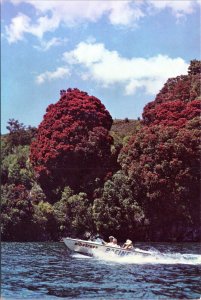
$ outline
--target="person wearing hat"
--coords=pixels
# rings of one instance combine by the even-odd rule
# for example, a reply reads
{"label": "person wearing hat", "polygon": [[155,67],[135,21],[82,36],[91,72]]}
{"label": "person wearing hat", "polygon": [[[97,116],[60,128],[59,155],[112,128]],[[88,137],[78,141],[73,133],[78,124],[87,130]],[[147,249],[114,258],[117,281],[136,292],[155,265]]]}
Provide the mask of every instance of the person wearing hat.
{"label": "person wearing hat", "polygon": [[123,246],[123,249],[129,249],[127,250],[133,249],[133,244],[131,240],[127,239]]}
{"label": "person wearing hat", "polygon": [[113,246],[115,244],[113,243],[114,237],[113,236],[109,236],[109,242],[105,244],[108,246]]}

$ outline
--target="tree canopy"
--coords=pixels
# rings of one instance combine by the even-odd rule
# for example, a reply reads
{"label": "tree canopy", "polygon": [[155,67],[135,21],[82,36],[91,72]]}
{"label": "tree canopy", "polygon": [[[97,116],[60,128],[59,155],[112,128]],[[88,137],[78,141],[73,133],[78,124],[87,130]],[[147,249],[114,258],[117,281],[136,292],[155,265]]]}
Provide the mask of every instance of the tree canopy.
{"label": "tree canopy", "polygon": [[200,133],[199,129],[187,127],[178,131],[173,127],[154,126],[144,128],[144,130],[131,139],[128,145],[122,149],[119,159],[122,168],[132,183],[132,190],[138,202],[144,209],[145,215],[150,222],[153,230],[160,227],[167,235],[171,234],[172,224],[176,225],[195,225],[199,223],[199,200],[200,187],[199,183],[200,175],[200,143],[199,139]]}
{"label": "tree canopy", "polygon": [[175,78],[171,78],[167,80],[167,81],[161,90],[157,95],[154,101],[151,102],[146,105],[143,112],[143,123],[146,125],[152,125],[163,124],[167,126],[175,126],[179,128],[185,126],[186,122],[200,115],[201,110],[200,103],[201,97],[200,93],[201,89],[200,79],[201,62],[194,60],[190,63],[188,75],[182,75]]}
{"label": "tree canopy", "polygon": [[53,187],[68,185],[77,191],[93,184],[94,179],[98,177],[103,178],[106,174],[109,163],[108,160],[111,154],[110,149],[112,139],[109,133],[112,123],[112,119],[109,113],[99,99],[77,89],[68,89],[65,93],[63,92],[59,101],[55,104],[51,104],[48,108],[43,120],[39,126],[36,138],[31,145],[30,160],[37,174],[38,178],[44,189],[48,191]]}

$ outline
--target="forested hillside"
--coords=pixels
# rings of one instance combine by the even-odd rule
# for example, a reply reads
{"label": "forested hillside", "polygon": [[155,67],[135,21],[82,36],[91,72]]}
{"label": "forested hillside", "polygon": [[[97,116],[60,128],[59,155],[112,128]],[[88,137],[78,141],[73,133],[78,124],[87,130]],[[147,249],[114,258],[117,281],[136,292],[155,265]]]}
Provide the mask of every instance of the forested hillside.
{"label": "forested hillside", "polygon": [[1,232],[3,241],[38,241],[59,240],[62,236],[85,237],[87,233],[98,233],[104,238],[111,234],[115,235],[120,241],[128,237],[136,241],[200,241],[200,108],[200,61],[195,60],[190,63],[188,74],[169,79],[153,101],[146,105],[141,120],[114,120],[99,99],[77,89],[62,90],[58,102],[49,106],[38,128],[28,127],[14,119],[8,121],[8,134],[1,136],[1,156],[2,160],[1,179],[2,188],[1,219]]}

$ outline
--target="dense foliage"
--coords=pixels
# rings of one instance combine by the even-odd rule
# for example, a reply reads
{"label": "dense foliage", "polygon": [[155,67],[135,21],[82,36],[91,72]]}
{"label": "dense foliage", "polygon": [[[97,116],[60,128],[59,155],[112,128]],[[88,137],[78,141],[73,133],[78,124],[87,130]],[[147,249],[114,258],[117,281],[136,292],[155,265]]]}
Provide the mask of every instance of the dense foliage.
{"label": "dense foliage", "polygon": [[1,230],[3,240],[12,241],[37,241],[58,240],[63,236],[84,237],[90,233],[98,233],[105,238],[112,233],[120,240],[127,238],[140,241],[200,241],[200,146],[200,62],[194,59],[189,67],[189,74],[169,79],[154,100],[145,106],[142,120],[114,120],[113,124],[109,113],[98,99],[77,89],[62,90],[60,100],[55,104],[49,106],[43,120],[38,128],[27,127],[13,119],[9,120],[8,125],[9,134],[1,136],[1,156],[2,164],[1,181],[2,185]]}
{"label": "dense foliage", "polygon": [[55,188],[69,186],[77,191],[89,189],[93,184],[96,177],[103,178],[106,174],[109,167],[109,162],[108,158],[111,156],[110,147],[113,139],[109,136],[108,132],[112,124],[112,119],[109,113],[98,99],[93,96],[89,96],[88,94],[77,89],[69,89],[65,92],[62,92],[60,100],[56,104],[52,104],[47,108],[47,112],[43,120],[39,126],[36,138],[31,145],[31,152],[30,159],[33,166],[37,173],[38,179],[46,193]]}
{"label": "dense foliage", "polygon": [[201,62],[194,60],[189,67],[188,75],[184,75],[173,78],[168,79],[164,86],[158,94],[153,102],[148,103],[144,108],[143,117],[144,124],[149,125],[156,125],[175,126],[178,128],[185,126],[186,122],[200,115],[200,102],[201,98],[200,91],[200,86]]}
{"label": "dense foliage", "polygon": [[183,235],[183,227],[187,228],[191,226],[195,228],[199,225],[200,211],[199,212],[200,205],[199,200],[200,185],[199,181],[200,177],[200,142],[199,138],[200,132],[198,128],[191,127],[188,123],[186,127],[178,131],[174,127],[154,126],[148,127],[131,139],[128,145],[123,149],[119,158],[120,163],[123,169],[131,181],[132,190],[139,204],[144,208],[144,212],[149,222],[151,230],[150,237],[154,240],[154,236],[158,233],[160,240],[165,233],[166,238],[173,236],[173,231],[176,232],[175,238],[179,235]]}
{"label": "dense foliage", "polygon": [[23,123],[19,123],[19,121],[14,119],[9,119],[7,127],[7,129],[9,132],[9,134],[7,138],[7,143],[10,149],[11,148],[12,150],[13,147],[21,145],[29,145],[31,142],[33,137],[36,135],[37,129],[34,127],[28,126],[27,128]]}
{"label": "dense foliage", "polygon": [[96,195],[93,206],[93,214],[94,220],[96,227],[97,232],[106,236],[113,234],[120,239],[125,236],[136,239],[140,239],[142,235],[143,226],[145,219],[144,213],[142,208],[134,197],[131,189],[130,183],[128,178],[123,172],[119,171],[120,172],[115,173],[112,178],[106,181],[103,188]]}
{"label": "dense foliage", "polygon": [[[24,185],[15,185],[13,184],[8,186],[4,185],[2,189],[1,200],[1,229],[4,239],[19,240],[24,236],[26,240],[26,236],[30,233],[26,232],[29,230],[31,211],[31,204],[28,200],[28,193]],[[15,232],[15,235],[12,233]]]}

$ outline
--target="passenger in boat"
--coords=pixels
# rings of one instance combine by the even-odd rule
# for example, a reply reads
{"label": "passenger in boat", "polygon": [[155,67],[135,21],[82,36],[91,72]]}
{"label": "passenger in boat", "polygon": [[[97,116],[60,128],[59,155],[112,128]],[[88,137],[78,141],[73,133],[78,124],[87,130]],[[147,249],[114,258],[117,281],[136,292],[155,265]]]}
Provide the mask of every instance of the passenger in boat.
{"label": "passenger in boat", "polygon": [[133,244],[131,240],[127,239],[123,246],[123,249],[128,249],[129,250],[133,249]]}
{"label": "passenger in boat", "polygon": [[113,245],[113,240],[116,239],[112,236],[109,236],[109,242],[105,244],[108,246],[113,246],[114,244]]}
{"label": "passenger in boat", "polygon": [[117,243],[117,239],[115,238],[113,238],[113,245],[111,246],[116,247],[120,248],[120,247]]}

